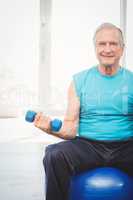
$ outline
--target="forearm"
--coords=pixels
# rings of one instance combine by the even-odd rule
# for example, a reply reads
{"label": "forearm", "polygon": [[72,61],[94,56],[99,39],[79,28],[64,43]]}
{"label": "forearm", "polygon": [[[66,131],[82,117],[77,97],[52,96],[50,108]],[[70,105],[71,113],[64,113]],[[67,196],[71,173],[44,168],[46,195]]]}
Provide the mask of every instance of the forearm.
{"label": "forearm", "polygon": [[50,129],[47,133],[56,137],[63,139],[68,140],[72,139],[76,137],[76,132],[69,131],[67,130],[62,130],[61,132],[61,130],[57,132],[55,132],[51,130]]}
{"label": "forearm", "polygon": [[50,129],[47,131],[46,132],[51,135],[55,136],[62,139],[68,140],[72,139],[76,137],[78,124],[76,121],[70,121],[64,120],[63,123],[62,128],[57,132],[55,132]]}

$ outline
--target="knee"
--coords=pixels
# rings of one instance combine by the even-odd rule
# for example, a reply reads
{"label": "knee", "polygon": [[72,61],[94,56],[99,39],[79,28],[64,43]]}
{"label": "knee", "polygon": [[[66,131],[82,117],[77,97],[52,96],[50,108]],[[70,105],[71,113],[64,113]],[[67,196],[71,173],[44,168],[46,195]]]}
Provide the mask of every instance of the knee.
{"label": "knee", "polygon": [[45,165],[51,165],[57,162],[61,162],[63,158],[63,153],[60,148],[59,148],[57,144],[53,144],[55,145],[50,145],[46,147],[45,152],[45,154],[43,160],[43,165],[47,166]]}

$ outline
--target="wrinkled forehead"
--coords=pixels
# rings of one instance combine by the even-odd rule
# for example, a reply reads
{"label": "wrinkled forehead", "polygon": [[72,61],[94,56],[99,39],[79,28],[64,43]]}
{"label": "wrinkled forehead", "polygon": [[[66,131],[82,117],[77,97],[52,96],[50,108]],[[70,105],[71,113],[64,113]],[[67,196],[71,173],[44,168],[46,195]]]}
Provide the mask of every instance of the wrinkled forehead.
{"label": "wrinkled forehead", "polygon": [[97,43],[98,42],[103,41],[108,42],[109,41],[120,42],[120,35],[119,30],[118,30],[114,28],[106,28],[99,30],[96,34],[96,39],[95,37]]}

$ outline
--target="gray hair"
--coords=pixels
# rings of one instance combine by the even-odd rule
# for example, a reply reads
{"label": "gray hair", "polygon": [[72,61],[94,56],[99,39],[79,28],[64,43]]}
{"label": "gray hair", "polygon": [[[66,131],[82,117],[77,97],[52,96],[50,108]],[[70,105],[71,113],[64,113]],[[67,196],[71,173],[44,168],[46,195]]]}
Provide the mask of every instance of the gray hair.
{"label": "gray hair", "polygon": [[118,27],[111,23],[104,23],[100,25],[96,30],[93,38],[94,44],[95,46],[96,42],[96,37],[97,33],[103,29],[116,29],[117,30],[119,34],[119,38],[121,47],[124,47],[125,43],[124,42],[124,38],[122,30]]}

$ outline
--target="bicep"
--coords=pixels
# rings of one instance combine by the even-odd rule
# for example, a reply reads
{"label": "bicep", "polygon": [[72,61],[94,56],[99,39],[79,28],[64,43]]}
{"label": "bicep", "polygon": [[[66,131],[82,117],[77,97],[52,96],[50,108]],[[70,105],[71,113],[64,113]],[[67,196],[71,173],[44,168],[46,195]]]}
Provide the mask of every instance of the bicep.
{"label": "bicep", "polygon": [[76,94],[74,83],[73,81],[72,81],[68,89],[67,102],[67,109],[65,115],[65,119],[67,120],[78,121],[79,117],[80,103],[78,96]]}
{"label": "bicep", "polygon": [[67,102],[67,107],[63,122],[63,125],[60,131],[60,136],[65,139],[70,139],[75,137],[76,135],[79,122],[79,116],[80,102],[78,97],[77,97],[73,82],[72,81],[68,89]]}

